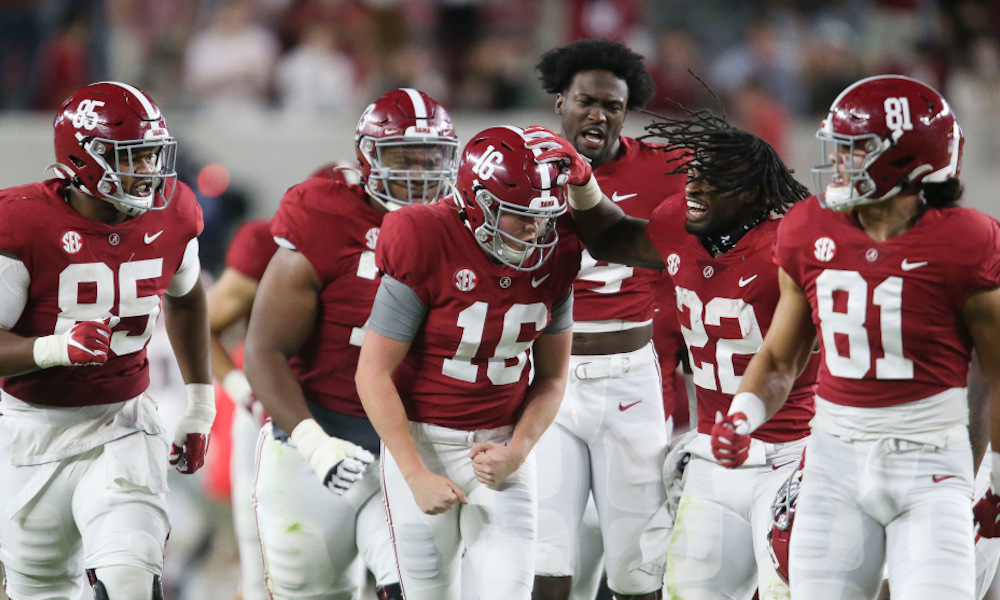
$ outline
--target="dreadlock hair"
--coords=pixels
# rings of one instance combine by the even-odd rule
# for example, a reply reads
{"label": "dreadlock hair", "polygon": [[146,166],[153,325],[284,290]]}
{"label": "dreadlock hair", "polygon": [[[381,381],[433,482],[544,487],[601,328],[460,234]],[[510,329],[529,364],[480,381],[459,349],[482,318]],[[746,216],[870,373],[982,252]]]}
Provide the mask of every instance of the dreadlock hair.
{"label": "dreadlock hair", "polygon": [[687,173],[692,166],[696,171],[688,177],[695,181],[703,181],[719,194],[753,194],[762,213],[783,214],[796,202],[810,196],[809,189],[792,176],[792,170],[787,167],[770,144],[747,131],[731,126],[724,117],[717,116],[707,110],[694,111],[683,109],[689,117],[685,119],[674,119],[653,115],[658,119],[644,127],[648,133],[637,139],[661,138],[667,141],[666,151],[677,150],[667,162],[673,169],[669,174]]}
{"label": "dreadlock hair", "polygon": [[621,43],[602,39],[589,39],[574,42],[565,46],[552,49],[544,53],[535,67],[539,72],[543,88],[547,93],[558,94],[568,90],[577,72],[592,70],[604,70],[610,72],[627,83],[628,92],[627,109],[641,108],[653,97],[656,87],[654,81],[644,65],[642,56]]}

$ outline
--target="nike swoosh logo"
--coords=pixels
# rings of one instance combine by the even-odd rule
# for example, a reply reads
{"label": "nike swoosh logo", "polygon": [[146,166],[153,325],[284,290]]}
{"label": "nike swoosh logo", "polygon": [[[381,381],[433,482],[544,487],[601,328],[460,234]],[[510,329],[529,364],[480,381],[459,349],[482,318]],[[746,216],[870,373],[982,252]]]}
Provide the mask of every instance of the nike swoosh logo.
{"label": "nike swoosh logo", "polygon": [[535,280],[537,279],[532,278],[531,282],[532,288],[536,288],[543,282],[552,274],[550,273],[549,273],[539,279]]}
{"label": "nike swoosh logo", "polygon": [[926,261],[912,262],[908,262],[907,258],[902,260],[901,267],[904,271],[910,271],[930,264]]}
{"label": "nike swoosh logo", "polygon": [[148,233],[144,235],[144,240],[145,244],[150,244],[158,238],[163,232],[163,230],[161,230],[152,235],[148,234]]}
{"label": "nike swoosh logo", "polygon": [[955,475],[933,475],[931,480],[935,483],[938,483],[945,480],[955,477]]}
{"label": "nike swoosh logo", "polygon": [[617,191],[613,193],[611,200],[616,203],[618,203],[622,201],[633,197],[637,195],[637,193],[635,193],[620,195]]}
{"label": "nike swoosh logo", "polygon": [[795,463],[798,462],[798,459],[778,464],[773,464],[772,466],[772,470],[778,470],[784,467]]}
{"label": "nike swoosh logo", "polygon": [[759,276],[757,275],[756,274],[748,278],[745,278],[741,277],[738,282],[739,287],[744,287],[754,280]]}
{"label": "nike swoosh logo", "polygon": [[619,410],[622,411],[628,410],[630,408],[640,403],[642,401],[640,400],[641,401],[636,401],[631,403],[625,404],[620,402],[619,406]]}

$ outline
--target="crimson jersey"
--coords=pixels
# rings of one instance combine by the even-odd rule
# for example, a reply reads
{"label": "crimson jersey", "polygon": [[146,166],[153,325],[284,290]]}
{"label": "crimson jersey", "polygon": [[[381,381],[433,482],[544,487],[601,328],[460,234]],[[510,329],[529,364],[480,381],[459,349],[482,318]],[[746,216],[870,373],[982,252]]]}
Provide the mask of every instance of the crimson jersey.
{"label": "crimson jersey", "polygon": [[143,393],[149,385],[148,364],[145,350],[161,310],[161,300],[181,262],[188,243],[203,231],[202,212],[190,188],[179,182],[172,201],[165,210],[152,211],[111,226],[77,214],[62,198],[66,181],[55,179],[0,191],[0,251],[24,262],[30,277],[27,305],[12,331],[27,338],[65,332],[77,322],[117,315],[122,321],[114,327],[106,365],[85,367],[56,367],[7,378],[3,388],[15,397],[31,403],[58,406],[74,406],[107,404],[124,401]]}
{"label": "crimson jersey", "polygon": [[[746,367],[761,345],[779,298],[778,269],[772,260],[772,249],[779,220],[767,220],[747,232],[731,250],[714,258],[705,248],[698,237],[685,231],[686,197],[678,196],[665,201],[656,211],[645,230],[662,256],[675,285],[679,320],[688,350],[693,379],[697,387],[698,430],[710,434],[717,410],[726,414]],[[766,442],[783,442],[802,438],[809,433],[809,420],[813,417],[817,359],[815,355],[805,371],[796,381],[786,403],[772,418],[754,432],[753,436]]]}
{"label": "crimson jersey", "polygon": [[[678,157],[677,151],[666,152],[662,145],[646,143],[622,136],[620,140],[622,148],[617,157],[594,170],[594,174],[604,193],[622,208],[629,216],[648,219],[656,207],[664,198],[683,192],[686,182],[686,174],[667,175],[680,163],[667,163],[668,159]],[[596,261],[584,249],[580,271],[574,284],[574,317],[576,321],[622,320],[640,322],[651,320],[654,313],[654,291],[656,282],[662,275],[661,271]]]}
{"label": "crimson jersey", "polygon": [[363,328],[371,310],[378,284],[374,255],[383,215],[369,204],[363,188],[320,178],[310,178],[288,190],[271,222],[271,232],[275,237],[287,240],[309,261],[319,278],[322,288],[316,328],[290,364],[307,400],[325,408],[354,417],[366,417],[356,390],[354,374],[359,357]]}
{"label": "crimson jersey", "polygon": [[964,208],[928,209],[915,226],[900,236],[878,243],[867,236],[852,212],[838,213],[821,208],[815,197],[796,205],[783,220],[775,248],[776,261],[806,293],[822,342],[822,360],[818,396],[840,405],[882,407],[922,399],[951,388],[965,387],[972,344],[962,319],[962,309],[972,293],[1000,286],[1000,224],[980,212]]}
{"label": "crimson jersey", "polygon": [[255,220],[244,223],[236,232],[231,241],[226,254],[225,265],[259,282],[272,256],[278,250],[270,231],[270,223],[266,220]]}
{"label": "crimson jersey", "polygon": [[529,382],[531,343],[543,333],[551,318],[551,308],[568,296],[580,262],[579,241],[572,235],[561,237],[551,257],[536,271],[521,272],[499,264],[481,249],[451,203],[443,202],[431,206],[408,206],[386,215],[383,237],[375,255],[381,272],[411,287],[428,310],[425,320],[395,378],[409,419],[464,430],[498,427],[515,423]]}
{"label": "crimson jersey", "polygon": [[676,309],[676,297],[673,282],[669,276],[662,275],[655,286],[655,302],[656,306],[653,322],[653,341],[661,371],[665,415],[674,417],[674,428],[685,427],[690,422],[687,393],[684,378],[677,370],[681,353],[685,346]]}

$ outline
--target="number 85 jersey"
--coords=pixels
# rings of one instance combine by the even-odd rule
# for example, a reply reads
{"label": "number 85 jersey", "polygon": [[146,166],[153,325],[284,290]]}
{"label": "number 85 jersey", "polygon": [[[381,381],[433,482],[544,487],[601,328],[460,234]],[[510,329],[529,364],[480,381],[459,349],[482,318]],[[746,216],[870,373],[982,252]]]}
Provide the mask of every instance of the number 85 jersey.
{"label": "number 85 jersey", "polygon": [[[23,263],[28,277],[25,307],[10,331],[26,338],[64,333],[77,322],[117,315],[122,321],[113,330],[108,361],[103,366],[57,367],[6,378],[2,388],[17,398],[32,403],[59,406],[110,404],[127,400],[144,392],[150,383],[145,349],[161,310],[161,300],[189,251],[188,261],[197,266],[197,243],[192,243],[203,228],[202,213],[190,188],[180,182],[170,206],[112,225],[89,219],[77,213],[62,199],[66,182],[56,179],[0,191],[0,252]],[[185,294],[196,279],[185,278],[186,290],[171,290],[178,295]]]}
{"label": "number 85 jersey", "polygon": [[776,261],[805,292],[823,345],[818,395],[827,401],[846,406],[884,407],[926,398],[951,388],[965,388],[972,343],[962,319],[963,306],[974,292],[1000,287],[1000,225],[985,214],[966,208],[929,208],[916,225],[903,234],[880,243],[868,237],[852,212],[839,213],[821,208],[815,196],[795,205],[781,222],[775,249]]}

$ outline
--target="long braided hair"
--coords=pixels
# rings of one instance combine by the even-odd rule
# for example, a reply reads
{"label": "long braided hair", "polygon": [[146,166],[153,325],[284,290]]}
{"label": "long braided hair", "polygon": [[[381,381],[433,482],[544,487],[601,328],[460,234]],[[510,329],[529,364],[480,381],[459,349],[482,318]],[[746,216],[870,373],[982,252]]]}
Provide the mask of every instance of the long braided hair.
{"label": "long braided hair", "polygon": [[667,143],[665,150],[681,150],[671,153],[667,163],[673,169],[670,174],[686,173],[693,167],[692,180],[703,181],[719,194],[753,194],[763,217],[769,214],[783,214],[796,202],[810,196],[809,189],[792,176],[793,171],[786,166],[772,146],[752,133],[732,126],[724,119],[707,110],[691,111],[682,107],[688,118],[675,119],[654,115],[657,120],[644,127],[647,133],[637,139],[661,138]]}

